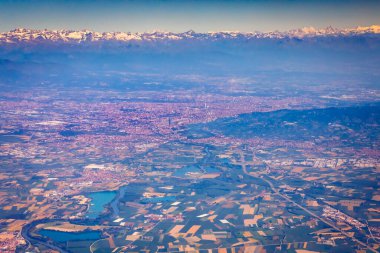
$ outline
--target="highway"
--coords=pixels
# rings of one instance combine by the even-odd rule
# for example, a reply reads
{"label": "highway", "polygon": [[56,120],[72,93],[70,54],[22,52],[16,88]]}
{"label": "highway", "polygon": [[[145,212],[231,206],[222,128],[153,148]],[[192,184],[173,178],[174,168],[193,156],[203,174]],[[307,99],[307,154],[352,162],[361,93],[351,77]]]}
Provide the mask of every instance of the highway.
{"label": "highway", "polygon": [[243,153],[240,153],[241,159],[242,161],[240,165],[242,166],[244,174],[246,174],[246,175],[263,181],[266,182],[274,193],[275,194],[281,197],[290,203],[298,207],[313,217],[314,217],[329,226],[333,228],[352,240],[353,241],[373,252],[378,253],[379,253],[379,251],[371,247],[367,244],[359,240],[353,236],[351,236],[346,232],[341,230],[341,229],[331,222],[322,217],[321,217],[303,206],[302,206],[291,199],[286,195],[279,192],[275,187],[272,182],[271,182],[262,176],[257,176],[247,172],[246,166],[247,164]]}

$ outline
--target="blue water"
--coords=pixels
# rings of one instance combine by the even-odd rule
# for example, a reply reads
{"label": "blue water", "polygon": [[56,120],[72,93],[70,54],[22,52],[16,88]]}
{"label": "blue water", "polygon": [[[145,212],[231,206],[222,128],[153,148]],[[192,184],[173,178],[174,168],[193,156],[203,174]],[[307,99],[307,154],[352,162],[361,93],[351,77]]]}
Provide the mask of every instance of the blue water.
{"label": "blue water", "polygon": [[97,240],[101,238],[101,232],[99,231],[93,231],[73,232],[65,232],[49,230],[41,229],[38,233],[51,239],[54,241],[59,242],[75,241],[84,240]]}
{"label": "blue water", "polygon": [[114,191],[105,191],[101,192],[95,192],[88,195],[89,198],[91,198],[91,204],[89,210],[87,214],[87,217],[93,219],[97,218],[103,211],[105,206],[106,205],[112,201],[115,197],[117,193]]}

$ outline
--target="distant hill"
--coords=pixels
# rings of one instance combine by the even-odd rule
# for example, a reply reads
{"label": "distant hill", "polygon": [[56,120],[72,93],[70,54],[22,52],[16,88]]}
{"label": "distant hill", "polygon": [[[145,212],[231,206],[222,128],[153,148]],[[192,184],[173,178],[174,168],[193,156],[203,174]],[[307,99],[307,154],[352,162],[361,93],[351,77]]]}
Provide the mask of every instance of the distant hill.
{"label": "distant hill", "polygon": [[261,138],[289,140],[312,141],[317,139],[322,140],[336,140],[365,142],[369,145],[376,143],[380,143],[380,103],[372,106],[365,106],[301,110],[282,110],[270,112],[260,112],[240,115],[235,117],[226,118],[222,118],[207,124],[192,125],[186,133],[190,138],[196,136],[206,136],[206,132],[200,135],[202,129],[211,133],[219,133],[227,136],[241,138],[252,138],[257,137]]}

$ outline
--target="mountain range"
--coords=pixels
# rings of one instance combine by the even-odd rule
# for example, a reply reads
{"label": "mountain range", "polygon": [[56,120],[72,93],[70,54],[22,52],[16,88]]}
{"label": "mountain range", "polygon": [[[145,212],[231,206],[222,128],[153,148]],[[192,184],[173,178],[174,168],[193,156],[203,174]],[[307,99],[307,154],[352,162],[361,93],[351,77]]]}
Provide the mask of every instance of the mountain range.
{"label": "mountain range", "polygon": [[299,29],[290,30],[285,32],[276,31],[272,32],[248,32],[228,31],[218,32],[198,33],[191,30],[183,33],[164,32],[160,31],[140,33],[120,32],[97,32],[86,30],[75,31],[73,30],[39,30],[20,28],[15,29],[8,32],[0,33],[0,43],[36,42],[41,42],[45,41],[74,43],[110,41],[133,42],[143,41],[186,40],[211,40],[234,39],[245,39],[270,38],[276,39],[291,38],[299,38],[322,37],[355,36],[376,34],[380,34],[380,24],[370,26],[342,29],[330,27],[319,29],[312,27],[306,27]]}

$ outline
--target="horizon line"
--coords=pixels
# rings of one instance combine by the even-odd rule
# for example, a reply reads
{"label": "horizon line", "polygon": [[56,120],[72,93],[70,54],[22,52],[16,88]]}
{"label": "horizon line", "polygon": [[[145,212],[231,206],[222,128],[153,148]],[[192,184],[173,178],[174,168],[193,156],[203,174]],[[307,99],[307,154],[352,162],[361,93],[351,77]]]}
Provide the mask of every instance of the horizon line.
{"label": "horizon line", "polygon": [[312,26],[305,26],[284,30],[279,30],[261,31],[257,30],[251,31],[227,30],[216,30],[212,31],[212,30],[205,32],[198,32],[193,29],[186,30],[181,32],[175,32],[163,29],[149,30],[141,32],[123,31],[119,30],[109,31],[98,31],[94,29],[86,28],[78,29],[64,28],[60,29],[38,28],[20,27],[16,27],[10,30],[6,31],[0,31],[0,33],[7,33],[18,30],[42,31],[79,31],[83,32],[85,31],[101,33],[128,33],[135,34],[154,33],[158,32],[167,33],[171,33],[176,34],[193,32],[198,34],[219,33],[227,32],[234,33],[240,33],[244,34],[255,33],[266,33],[277,32],[281,33],[299,30],[302,29],[310,29],[321,30],[330,28],[338,30],[351,30],[360,28],[364,29],[367,28],[376,28],[380,29],[380,24],[372,24],[367,26],[359,25],[341,28],[335,27],[331,25],[326,26],[322,27]]}

